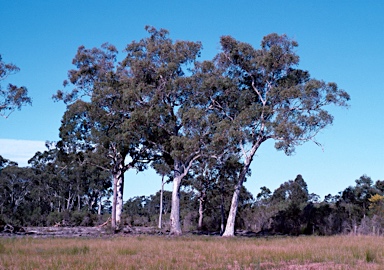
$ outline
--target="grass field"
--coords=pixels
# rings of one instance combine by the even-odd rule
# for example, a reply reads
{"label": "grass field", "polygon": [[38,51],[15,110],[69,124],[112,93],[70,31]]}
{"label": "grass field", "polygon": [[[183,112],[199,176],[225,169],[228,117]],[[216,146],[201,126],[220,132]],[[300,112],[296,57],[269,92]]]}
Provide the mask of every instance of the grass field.
{"label": "grass field", "polygon": [[132,236],[128,237],[94,238],[50,238],[46,239],[30,238],[0,238],[0,269],[384,269],[384,237],[367,236],[300,237],[240,238],[224,238],[208,236],[187,236],[179,237],[157,236]]}

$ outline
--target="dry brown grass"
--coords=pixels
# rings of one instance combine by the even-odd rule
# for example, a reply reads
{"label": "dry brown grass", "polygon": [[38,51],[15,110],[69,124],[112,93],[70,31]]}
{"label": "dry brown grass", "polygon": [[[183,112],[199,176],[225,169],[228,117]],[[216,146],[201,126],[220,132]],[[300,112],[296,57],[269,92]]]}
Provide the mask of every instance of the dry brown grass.
{"label": "dry brown grass", "polygon": [[43,239],[26,238],[16,239],[0,239],[0,269],[384,269],[384,237],[356,236],[262,238],[229,238],[194,236],[175,237],[139,236],[134,237],[119,237],[104,239],[87,239],[81,238],[61,239],[57,238]]}

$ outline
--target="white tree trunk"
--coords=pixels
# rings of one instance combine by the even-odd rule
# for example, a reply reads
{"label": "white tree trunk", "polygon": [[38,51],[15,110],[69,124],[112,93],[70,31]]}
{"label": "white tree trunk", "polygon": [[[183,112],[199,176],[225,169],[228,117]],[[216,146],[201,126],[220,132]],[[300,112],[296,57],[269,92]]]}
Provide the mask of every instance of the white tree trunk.
{"label": "white tree trunk", "polygon": [[116,217],[117,199],[117,193],[118,179],[118,175],[113,174],[113,192],[112,207],[112,211],[111,224],[112,230],[116,230]]}
{"label": "white tree trunk", "polygon": [[174,175],[173,184],[171,214],[170,218],[171,224],[170,234],[177,235],[181,235],[182,233],[180,219],[180,188],[183,177],[185,177],[193,163],[196,159],[200,157],[198,153],[191,156],[189,161],[183,164],[183,163],[179,161],[175,161],[174,166]]}
{"label": "white tree trunk", "polygon": [[116,224],[118,228],[121,224],[121,219],[123,207],[123,198],[124,180],[124,173],[120,172],[120,176],[117,183],[117,196],[116,215]]}
{"label": "white tree trunk", "polygon": [[235,220],[237,212],[239,195],[247,173],[248,173],[249,168],[251,160],[250,158],[250,160],[246,160],[245,164],[239,176],[239,178],[237,184],[236,184],[234,193],[232,198],[231,205],[226,225],[225,230],[222,236],[226,237],[230,237],[234,236],[235,232]]}
{"label": "white tree trunk", "polygon": [[237,211],[239,194],[240,194],[241,184],[240,186],[239,183],[236,186],[232,199],[231,205],[226,225],[225,230],[222,236],[227,237],[229,237],[234,236],[235,228],[235,220]]}
{"label": "white tree trunk", "polygon": [[202,192],[201,190],[199,201],[199,211],[198,209],[199,214],[198,225],[198,229],[201,230],[203,226],[203,222],[204,208],[204,203],[206,195],[205,190],[203,190]]}
{"label": "white tree trunk", "polygon": [[198,225],[198,229],[201,230],[203,225],[203,212],[204,214],[203,200],[200,199],[199,202],[199,212],[198,210],[199,214]]}
{"label": "white tree trunk", "polygon": [[162,227],[162,220],[163,204],[163,199],[164,183],[164,176],[162,176],[162,181],[160,195],[160,204],[159,215],[159,219],[158,228],[161,229]]}
{"label": "white tree trunk", "polygon": [[244,161],[244,165],[239,175],[238,181],[236,185],[235,190],[233,195],[230,209],[225,230],[222,236],[226,237],[230,237],[234,236],[235,230],[235,220],[237,211],[239,195],[250,166],[254,156],[261,143],[266,140],[264,139],[266,138],[260,137],[247,154],[243,147],[244,146],[240,146],[243,152]]}
{"label": "white tree trunk", "polygon": [[180,186],[182,178],[182,176],[178,173],[177,172],[173,180],[172,202],[170,221],[171,219],[171,226],[170,233],[174,235],[181,235],[182,233],[180,221]]}
{"label": "white tree trunk", "polygon": [[113,230],[117,230],[121,222],[121,217],[123,205],[123,199],[124,177],[125,167],[124,163],[125,157],[121,156],[114,143],[113,142],[110,146],[111,155],[109,155],[113,160],[112,176],[113,178],[113,193],[112,212],[112,216],[111,225]]}

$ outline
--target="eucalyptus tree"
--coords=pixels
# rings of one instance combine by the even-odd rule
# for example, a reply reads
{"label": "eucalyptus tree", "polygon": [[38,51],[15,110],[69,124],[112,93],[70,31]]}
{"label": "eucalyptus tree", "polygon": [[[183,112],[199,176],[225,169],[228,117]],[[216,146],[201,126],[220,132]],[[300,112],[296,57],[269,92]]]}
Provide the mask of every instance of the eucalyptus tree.
{"label": "eucalyptus tree", "polygon": [[[0,84],[0,116],[8,118],[11,113],[17,109],[21,109],[22,106],[27,105],[31,105],[32,101],[30,97],[28,97],[28,92],[26,87],[22,86],[23,87],[18,87],[14,85],[9,83],[6,88],[7,89],[2,89]],[[17,73],[20,69],[15,65],[11,63],[4,63],[0,54],[0,81],[7,80],[8,76]]]}
{"label": "eucalyptus tree", "polygon": [[[123,204],[124,174],[127,170],[134,168],[140,170],[144,168],[149,156],[142,139],[139,126],[133,125],[130,119],[132,113],[135,109],[127,75],[122,70],[120,64],[116,63],[117,51],[113,45],[104,44],[99,48],[87,49],[83,46],[79,47],[73,63],[77,68],[68,72],[69,82],[76,87],[68,92],[58,91],[54,98],[58,100],[63,100],[67,105],[67,111],[63,118],[59,136],[64,140],[80,145],[79,151],[90,150],[95,160],[100,160],[95,165],[110,172],[113,180],[112,227],[117,228],[121,220],[121,215]],[[68,85],[68,81],[64,81],[64,85]]]}
{"label": "eucalyptus tree", "polygon": [[30,210],[28,206],[31,199],[31,193],[34,186],[34,180],[30,168],[24,167],[26,168],[18,167],[15,163],[11,163],[2,170],[0,176],[0,188],[2,191],[0,194],[0,213],[6,217],[13,222],[18,222],[24,223],[22,221],[27,218],[22,215]]}
{"label": "eucalyptus tree", "polygon": [[137,42],[135,41],[128,45],[126,49],[127,55],[123,62],[125,69],[131,80],[131,86],[137,96],[137,104],[140,109],[135,111],[133,116],[141,126],[147,126],[144,135],[146,140],[153,150],[173,171],[173,183],[171,217],[171,234],[182,234],[180,223],[180,187],[183,179],[187,174],[194,162],[203,155],[212,136],[215,119],[214,114],[209,114],[203,104],[196,104],[196,89],[199,85],[199,81],[194,74],[194,65],[202,47],[201,42],[175,41],[169,38],[169,31],[162,29],[158,30],[147,25],[146,29],[151,36]]}
{"label": "eucalyptus tree", "polygon": [[111,187],[110,174],[98,167],[92,164],[92,159],[87,151],[77,151],[73,145],[60,141],[55,143],[46,143],[47,149],[43,152],[38,152],[28,161],[34,173],[33,196],[35,201],[40,203],[46,223],[50,224],[63,221],[67,222],[71,222],[75,212],[80,213],[80,212],[89,214],[98,212],[101,215],[102,199],[111,196]]}
{"label": "eucalyptus tree", "polygon": [[4,209],[7,209],[8,205],[9,197],[7,188],[8,184],[2,177],[2,171],[9,166],[12,166],[17,167],[18,165],[17,163],[10,160],[3,158],[0,154],[0,185],[2,192],[1,190],[0,197],[0,212],[1,216],[4,212]]}
{"label": "eucalyptus tree", "polygon": [[[98,213],[101,214],[102,202],[103,198],[110,197],[110,187],[111,189],[110,173],[101,166],[106,164],[107,160],[95,153],[94,149],[88,149],[86,150],[68,142],[60,141],[55,145],[58,149],[58,161],[62,167],[61,171],[66,173],[65,175],[69,183],[68,187],[74,189],[72,193],[73,197],[72,201],[75,202],[78,211],[85,209],[90,212],[95,211],[96,206],[98,209]],[[83,149],[80,152],[79,149]]]}
{"label": "eucalyptus tree", "polygon": [[18,166],[18,164],[16,162],[6,159],[0,155],[0,172],[1,174],[1,170],[6,167],[10,165],[13,166]]}
{"label": "eucalyptus tree", "polygon": [[222,136],[229,138],[228,142],[239,147],[243,163],[241,172],[238,178],[225,231],[223,236],[233,236],[239,193],[254,157],[261,144],[268,140],[276,140],[275,149],[284,151],[288,155],[294,153],[295,147],[309,141],[316,142],[315,137],[320,131],[333,122],[333,116],[326,110],[332,105],[346,107],[350,98],[348,93],[338,88],[337,83],[329,83],[311,78],[309,72],[298,68],[299,58],[294,49],[298,46],[296,41],[290,39],[285,35],[270,34],[263,38],[260,49],[256,49],[249,44],[238,41],[232,37],[226,36],[221,37],[221,51],[214,59],[215,67],[219,69],[224,83],[211,88],[210,99],[212,109],[223,118],[222,125]]}
{"label": "eucalyptus tree", "polygon": [[341,196],[337,202],[338,207],[343,210],[343,212],[348,214],[344,221],[349,224],[352,228],[354,226],[351,224],[357,224],[360,219],[365,218],[369,210],[369,206],[370,204],[369,199],[374,195],[379,193],[379,189],[374,185],[372,179],[365,174],[358,179],[355,180],[356,185],[347,187],[344,191],[341,192]]}
{"label": "eucalyptus tree", "polygon": [[273,204],[278,211],[278,213],[273,217],[274,225],[273,223],[274,230],[284,233],[295,234],[299,234],[304,219],[302,211],[309,201],[309,195],[307,185],[301,175],[297,175],[296,180],[290,180],[281,184],[279,188],[274,191],[271,197],[272,208]]}
{"label": "eucalyptus tree", "polygon": [[49,203],[50,207],[50,212],[61,212],[65,207],[65,200],[67,199],[65,195],[68,189],[68,183],[66,178],[62,169],[65,168],[58,161],[58,149],[49,143],[46,143],[47,150],[40,152],[41,151],[36,152],[32,158],[27,161],[31,168],[34,172],[38,184],[35,186],[39,186],[41,189],[41,197],[36,198],[39,200],[43,199]]}
{"label": "eucalyptus tree", "polygon": [[368,176],[363,174],[360,178],[355,180],[356,185],[354,189],[355,197],[358,205],[361,207],[362,211],[363,217],[365,217],[369,209],[369,198],[370,198],[376,194],[380,192],[379,191],[373,183],[372,179]]}

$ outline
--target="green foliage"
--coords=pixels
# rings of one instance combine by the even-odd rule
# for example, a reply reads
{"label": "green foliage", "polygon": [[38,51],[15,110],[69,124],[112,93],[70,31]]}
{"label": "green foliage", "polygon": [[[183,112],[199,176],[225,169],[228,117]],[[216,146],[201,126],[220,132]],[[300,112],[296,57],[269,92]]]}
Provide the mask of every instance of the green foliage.
{"label": "green foliage", "polygon": [[[42,226],[59,224],[88,225],[92,225],[96,219],[93,215],[98,209],[98,202],[104,194],[108,194],[110,184],[109,177],[95,167],[84,164],[77,164],[81,160],[81,156],[69,155],[56,148],[51,148],[43,153],[38,152],[30,161],[32,167],[21,168],[11,163],[3,169],[0,175],[0,184],[2,191],[0,194],[0,207],[1,212],[8,222],[15,225],[28,226]],[[72,221],[71,213],[74,213]]]}
{"label": "green foliage", "polygon": [[296,68],[299,62],[299,57],[294,50],[299,44],[284,35],[271,34],[264,37],[261,43],[261,49],[255,49],[249,44],[238,41],[229,36],[223,36],[221,40],[222,52],[216,56],[215,63],[223,75],[223,80],[230,79],[230,83],[219,88],[213,88],[209,96],[215,97],[212,106],[221,115],[229,120],[227,128],[229,134],[240,144],[244,145],[248,143],[251,148],[268,139],[276,140],[276,148],[290,154],[294,151],[296,146],[313,139],[319,130],[332,123],[332,116],[325,110],[325,106],[332,104],[346,107],[349,96],[345,91],[338,89],[335,83],[325,83],[311,78],[308,72]]}
{"label": "green foliage", "polygon": [[[384,219],[382,211],[371,211],[375,208],[376,203],[372,204],[369,199],[367,200],[370,204],[369,211],[366,210],[366,195],[379,190],[365,174],[356,181],[356,187],[349,186],[342,192],[335,196],[327,195],[323,201],[313,200],[314,195],[308,196],[307,185],[300,175],[293,181],[284,182],[271,196],[266,187],[262,187],[262,191],[258,194],[254,212],[257,218],[250,218],[256,225],[257,229],[264,233],[305,234],[309,234],[330,235],[342,233],[375,234],[382,234],[384,226]],[[380,202],[381,195],[373,195],[371,200]],[[376,182],[380,185],[381,181]]]}
{"label": "green foliage", "polygon": [[[22,86],[23,87],[18,87],[12,84],[8,84],[6,88],[7,89],[3,89],[0,84],[0,116],[7,118],[11,113],[17,109],[20,110],[22,106],[27,105],[31,105],[32,101],[30,97],[28,97],[28,92],[26,87]],[[7,79],[8,76],[18,72],[20,69],[13,64],[9,63],[4,63],[0,53],[0,81]]]}

